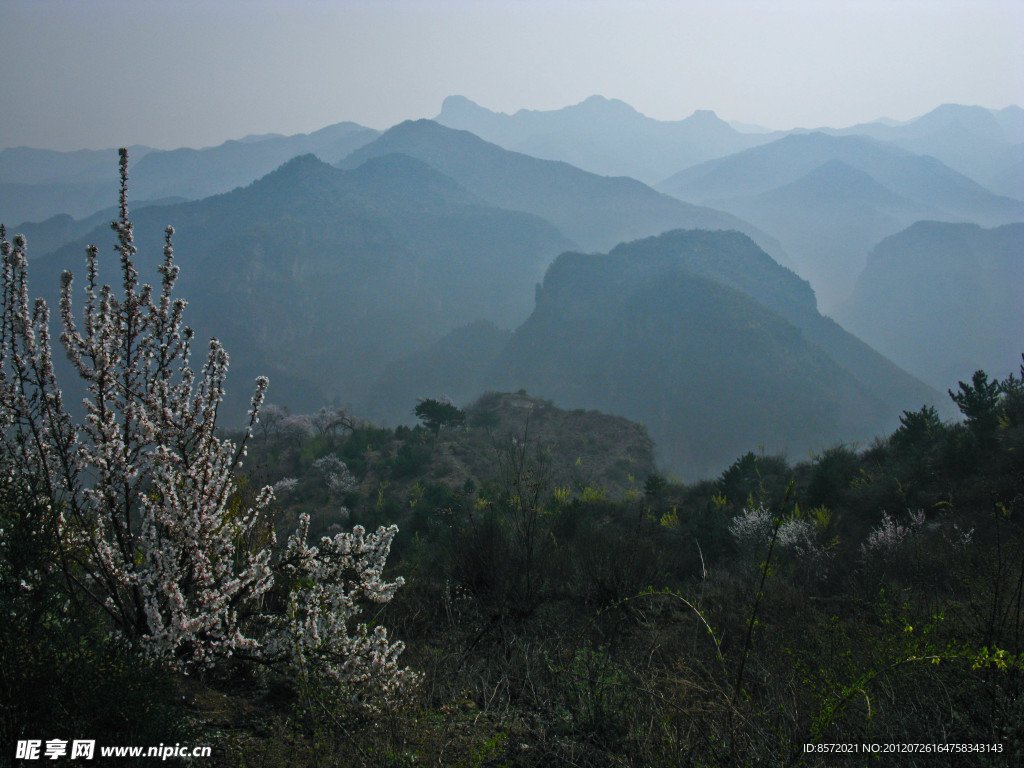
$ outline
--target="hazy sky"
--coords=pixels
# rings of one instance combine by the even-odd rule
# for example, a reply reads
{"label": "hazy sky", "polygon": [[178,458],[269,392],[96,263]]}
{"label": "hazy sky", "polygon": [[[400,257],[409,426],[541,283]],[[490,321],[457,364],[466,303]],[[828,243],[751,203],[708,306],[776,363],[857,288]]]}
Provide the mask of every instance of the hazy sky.
{"label": "hazy sky", "polygon": [[436,116],[445,95],[462,94],[495,111],[560,108],[595,94],[622,99],[652,118],[681,120],[697,109],[714,109],[722,118],[782,128],[849,125],[883,116],[907,120],[949,101],[995,108],[1024,103],[1024,0],[495,0],[278,0],[0,0],[0,147],[23,145],[58,149],[101,148],[140,143],[161,148],[211,145],[252,133],[305,133],[345,119],[382,129],[405,119]]}

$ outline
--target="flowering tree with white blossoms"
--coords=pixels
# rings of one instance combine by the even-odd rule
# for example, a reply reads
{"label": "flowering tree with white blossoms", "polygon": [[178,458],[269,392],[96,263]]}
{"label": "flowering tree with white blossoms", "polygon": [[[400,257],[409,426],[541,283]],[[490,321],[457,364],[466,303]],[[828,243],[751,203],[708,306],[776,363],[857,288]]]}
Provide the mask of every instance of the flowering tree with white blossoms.
{"label": "flowering tree with white blossoms", "polygon": [[778,520],[764,505],[748,506],[730,522],[729,531],[740,545],[755,548],[762,548],[769,545],[774,536],[774,546],[784,550],[790,550],[802,558],[815,559],[823,557],[823,550],[817,540],[813,523],[805,519],[794,517]]}
{"label": "flowering tree with white blossoms", "polygon": [[[62,345],[85,388],[84,421],[77,425],[65,407],[53,367],[47,305],[39,298],[29,307],[26,244],[20,236],[10,243],[0,228],[3,263],[0,327],[0,471],[8,483],[21,484],[44,505],[60,533],[63,577],[74,593],[88,596],[107,613],[117,631],[152,655],[187,670],[237,653],[266,661],[308,665],[314,658],[326,674],[342,682],[372,682],[385,693],[415,679],[396,665],[401,643],[388,644],[385,633],[348,628],[364,598],[386,603],[401,583],[380,580],[395,529],[383,529],[368,537],[362,529],[324,541],[319,549],[306,544],[308,521],[303,521],[281,556],[274,557],[274,530],[267,513],[274,493],[265,487],[248,509],[237,502],[235,477],[267,388],[265,377],[257,380],[246,429],[239,445],[215,437],[217,413],[223,397],[229,358],[217,339],[212,339],[200,374],[189,365],[193,332],[183,324],[184,300],[172,296],[179,268],[173,262],[172,229],[167,228],[159,291],[139,283],[127,199],[127,152],[121,151],[120,217],[114,223],[123,284],[119,291],[98,282],[98,250],[90,246],[81,323],[75,318],[71,274],[64,273],[61,289]],[[264,615],[262,606],[276,584],[289,593],[287,617]]]}
{"label": "flowering tree with white blossoms", "polygon": [[876,553],[880,554],[883,558],[892,558],[898,555],[906,542],[923,528],[925,521],[925,516],[922,510],[909,512],[909,520],[907,524],[900,523],[887,513],[883,511],[883,518],[881,523],[869,533],[867,540],[861,544],[861,553],[866,556]]}
{"label": "flowering tree with white blossoms", "polygon": [[391,542],[398,529],[393,525],[368,535],[362,526],[355,526],[351,532],[322,538],[318,547],[308,544],[309,515],[302,514],[297,531],[289,538],[281,562],[282,581],[288,581],[286,613],[275,620],[267,636],[266,654],[277,656],[302,678],[322,677],[334,683],[372,685],[374,697],[385,702],[392,701],[399,690],[415,680],[415,675],[407,669],[396,674],[387,670],[398,670],[398,657],[404,647],[402,643],[389,643],[385,627],[377,626],[371,632],[365,622],[350,629],[364,599],[381,604],[390,601],[404,580],[400,578],[390,582],[383,580],[383,570]]}
{"label": "flowering tree with white blossoms", "polygon": [[334,453],[330,453],[313,462],[313,468],[322,474],[331,493],[340,496],[353,489],[356,485],[355,479],[345,463]]}

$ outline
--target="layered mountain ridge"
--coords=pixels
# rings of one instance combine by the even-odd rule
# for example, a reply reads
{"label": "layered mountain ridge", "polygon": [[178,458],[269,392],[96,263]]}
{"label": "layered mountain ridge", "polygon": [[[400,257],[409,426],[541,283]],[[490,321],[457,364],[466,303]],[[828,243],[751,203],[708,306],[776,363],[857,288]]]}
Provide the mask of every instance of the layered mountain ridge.
{"label": "layered mountain ridge", "polygon": [[[596,97],[564,110],[499,115],[453,96],[436,120],[406,121],[380,134],[348,122],[301,136],[256,135],[202,150],[140,151],[130,165],[140,273],[153,276],[165,224],[173,223],[190,321],[202,337],[215,329],[232,352],[234,389],[226,413],[242,414],[247,400],[246,378],[269,373],[272,400],[305,411],[332,400],[387,423],[409,422],[416,397],[445,395],[467,403],[487,389],[525,390],[569,408],[598,408],[646,423],[668,468],[691,477],[716,472],[736,455],[759,445],[797,455],[843,441],[866,440],[893,428],[901,411],[928,403],[947,408],[941,391],[979,366],[999,375],[1019,358],[1024,318],[1012,309],[1024,279],[1019,270],[1024,202],[985,187],[976,164],[968,175],[916,150],[929,142],[963,167],[1012,147],[1020,127],[1014,110],[945,109],[903,125],[874,123],[862,130],[743,134],[708,111],[668,124],[646,118],[623,102]],[[85,194],[113,203],[116,166],[106,154],[8,150],[0,153],[0,212],[46,200],[69,211],[14,228],[29,235],[34,281],[53,301],[61,269],[82,272],[84,242],[109,243],[110,209],[86,216],[71,204]],[[613,167],[649,163],[669,177],[674,162],[689,164],[655,189]],[[914,378],[819,311],[819,305],[921,378]],[[970,140],[987,144],[971,157],[957,149]],[[463,121],[488,137],[450,126]]]}
{"label": "layered mountain ridge", "polygon": [[470,132],[450,129],[430,120],[406,121],[394,127],[377,139],[352,153],[338,167],[354,167],[373,157],[397,152],[416,157],[457,181],[482,199],[495,206],[535,214],[552,222],[581,249],[594,251],[607,250],[620,242],[680,227],[702,227],[745,231],[769,251],[778,250],[778,244],[763,232],[730,214],[704,207],[687,204],[660,193],[632,178],[610,178],[583,171],[564,162],[545,160],[510,151],[485,141]]}
{"label": "layered mountain ridge", "polygon": [[739,232],[675,231],[618,246],[607,254],[564,253],[555,260],[538,289],[533,314],[506,340],[483,329],[455,332],[432,349],[434,360],[448,359],[461,346],[469,355],[456,365],[428,367],[420,357],[390,368],[374,389],[389,392],[389,375],[400,378],[412,367],[430,373],[417,381],[423,392],[454,395],[466,390],[526,391],[553,400],[559,407],[603,410],[645,423],[658,448],[660,459],[677,472],[692,478],[718,472],[746,445],[799,455],[845,440],[868,440],[897,424],[900,411],[929,403],[945,409],[940,396],[817,312],[808,284],[775,262],[748,238]]}
{"label": "layered mountain ridge", "polygon": [[682,121],[661,121],[646,117],[621,100],[593,96],[576,105],[549,111],[521,110],[511,115],[489,111],[461,95],[446,98],[435,121],[451,128],[467,130],[504,148],[546,159],[564,161],[599,175],[632,177],[652,185],[666,177],[666,168],[677,169],[736,152],[770,140],[772,135],[739,132],[709,110],[698,110]]}
{"label": "layered mountain ridge", "polygon": [[[252,185],[198,202],[139,209],[134,215],[140,274],[154,275],[164,226],[171,220],[175,226],[175,247],[182,269],[179,290],[190,299],[189,320],[201,335],[215,329],[232,352],[250,368],[293,382],[284,392],[277,386],[272,396],[295,407],[312,408],[334,397],[362,405],[365,389],[389,362],[426,346],[457,326],[482,318],[510,326],[528,316],[535,284],[552,258],[571,244],[552,225],[532,215],[490,207],[452,180],[414,158],[398,155],[376,158],[351,171],[336,169],[308,154],[294,159]],[[36,283],[56,287],[61,269],[81,272],[85,241],[109,242],[108,230],[97,229],[81,240],[33,262]]]}
{"label": "layered mountain ridge", "polygon": [[865,136],[835,136],[819,132],[789,135],[774,142],[686,169],[658,185],[659,189],[687,201],[728,211],[778,237],[793,269],[810,280],[823,308],[831,311],[848,296],[865,264],[867,252],[879,241],[924,218],[954,222],[970,221],[989,226],[1024,221],[1024,202],[992,192],[934,159]]}
{"label": "layered mountain ridge", "polygon": [[837,310],[836,317],[847,327],[909,371],[941,390],[952,388],[974,370],[983,369],[999,379],[1017,371],[1024,346],[1024,304],[1021,300],[1021,288],[1024,284],[1024,222],[986,229],[975,224],[922,221],[882,241],[874,248],[848,302]]}

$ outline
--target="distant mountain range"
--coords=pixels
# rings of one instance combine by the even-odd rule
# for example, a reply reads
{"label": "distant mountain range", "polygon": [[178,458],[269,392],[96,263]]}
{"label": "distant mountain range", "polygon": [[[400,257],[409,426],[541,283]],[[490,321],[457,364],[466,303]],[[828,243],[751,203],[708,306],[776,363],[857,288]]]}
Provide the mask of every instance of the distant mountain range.
{"label": "distant mountain range", "polygon": [[[675,231],[618,246],[607,255],[563,253],[547,272],[531,317],[507,339],[492,329],[473,327],[455,331],[429,351],[389,368],[374,389],[381,394],[400,392],[406,403],[411,393],[400,388],[413,375],[420,396],[459,395],[466,391],[524,389],[566,408],[593,408],[644,422],[658,447],[660,460],[688,478],[716,474],[739,453],[759,445],[798,456],[840,441],[867,440],[894,426],[901,411],[932,403],[949,414],[945,399],[817,312],[808,284],[780,266],[740,232]],[[400,410],[400,402],[388,403],[385,396],[379,405]]]}
{"label": "distant mountain range", "polygon": [[[229,141],[215,147],[200,149],[157,150],[147,147],[129,147],[132,193],[135,203],[166,198],[200,199],[252,183],[290,159],[302,154],[312,153],[331,164],[377,136],[379,132],[351,123],[339,123],[312,133],[289,136],[269,135]],[[0,211],[8,222],[40,222],[60,213],[81,219],[94,214],[116,199],[118,180],[117,150],[62,152],[17,147],[0,151]]]}
{"label": "distant mountain range", "polygon": [[849,301],[837,310],[836,317],[848,328],[898,364],[939,389],[953,388],[979,367],[998,379],[1019,371],[1024,345],[1024,301],[1020,298],[1024,282],[1024,222],[988,229],[972,224],[920,222],[882,241],[873,251]]}
{"label": "distant mountain range", "polygon": [[398,124],[339,163],[340,167],[352,168],[374,157],[400,152],[422,160],[453,179],[493,206],[536,214],[553,223],[582,250],[607,250],[620,242],[681,227],[732,229],[746,232],[770,252],[779,252],[777,241],[734,215],[704,207],[686,204],[630,178],[610,178],[587,172],[563,162],[545,160],[500,148],[467,131],[450,129],[427,119]]}
{"label": "distant mountain range", "polygon": [[[334,397],[361,405],[367,389],[388,363],[426,347],[455,327],[483,318],[511,327],[529,315],[535,285],[553,257],[571,244],[551,224],[533,215],[490,207],[448,177],[404,154],[375,158],[352,170],[339,170],[307,154],[294,159],[252,185],[197,202],[139,208],[133,215],[140,254],[140,273],[154,279],[162,229],[172,221],[182,270],[179,291],[190,300],[188,319],[201,337],[215,331],[244,370],[266,373],[274,382],[271,398],[298,408],[314,408]],[[33,260],[34,285],[56,287],[61,269],[82,272],[84,243],[111,243],[109,228],[103,227],[47,256]],[[240,398],[232,404],[236,414],[243,411]]]}
{"label": "distant mountain range", "polygon": [[[116,149],[96,150],[80,150],[67,152],[23,147],[17,147],[0,150],[0,182],[32,185],[70,183],[116,183],[118,171],[118,153]],[[147,146],[134,145],[129,147],[130,163],[134,164],[147,154],[156,150]]]}
{"label": "distant mountain range", "polygon": [[548,159],[561,160],[602,175],[627,175],[654,186],[679,170],[776,140],[788,134],[819,132],[840,136],[855,135],[873,138],[919,155],[929,155],[998,194],[1024,199],[1024,174],[1011,174],[1006,171],[1024,160],[1024,109],[1017,105],[998,110],[947,104],[904,124],[883,120],[842,128],[793,129],[781,132],[752,127],[741,129],[720,119],[713,111],[699,110],[682,121],[659,121],[643,115],[622,101],[595,96],[575,105],[552,111],[520,110],[513,114],[495,113],[460,95],[446,98],[435,120],[443,125],[468,131],[505,148]]}
{"label": "distant mountain range", "polygon": [[688,168],[658,185],[659,189],[686,201],[729,211],[778,237],[795,270],[811,282],[824,309],[830,310],[848,296],[863,267],[867,252],[879,241],[922,219],[975,222],[985,226],[1024,221],[1024,201],[994,194],[976,182],[942,164],[934,158],[911,153],[892,144],[861,136],[834,136],[818,133],[792,135],[739,153]]}
{"label": "distant mountain range", "polygon": [[652,185],[662,180],[673,171],[714,158],[728,155],[771,140],[781,134],[740,132],[710,111],[702,110],[681,121],[660,121],[644,116],[622,101],[594,96],[579,104],[552,111],[521,110],[512,115],[492,112],[461,96],[451,96],[444,101],[436,122],[449,127],[469,131],[504,148],[544,159],[563,161],[599,175],[631,177]]}
{"label": "distant mountain range", "polygon": [[1024,108],[1014,105],[1001,110],[991,110],[980,107],[946,104],[906,124],[890,125],[876,122],[833,131],[841,135],[864,135],[884,141],[917,154],[932,156],[998,194],[1024,199],[1024,173],[1007,173],[1015,167],[1019,170],[1024,159]]}
{"label": "distant mountain range", "polygon": [[[301,136],[255,136],[200,150],[134,150],[131,195],[142,274],[153,280],[165,224],[174,224],[189,319],[201,338],[215,330],[233,355],[230,418],[244,413],[250,377],[266,373],[272,380],[271,400],[301,410],[338,400],[375,419],[409,422],[416,397],[445,395],[466,403],[486,389],[524,389],[568,408],[598,408],[645,422],[670,469],[697,477],[759,445],[798,454],[840,441],[868,439],[894,427],[900,411],[933,402],[950,414],[943,390],[982,366],[999,376],[1022,351],[1019,300],[1024,201],[992,190],[1012,191],[1022,153],[1020,111],[945,107],[908,124],[875,123],[844,130],[743,133],[706,112],[671,124],[648,119],[623,103],[597,97],[564,110],[497,115],[455,96],[447,100],[437,120],[408,121],[381,133],[346,122]],[[116,161],[112,152],[55,153],[22,149],[0,151],[0,217],[29,238],[34,286],[53,300],[61,269],[82,272],[84,243],[110,244],[109,222],[116,197]],[[819,305],[895,360],[894,364],[818,310]],[[35,222],[15,223],[26,209],[46,213]],[[655,189],[623,173],[652,180],[675,172]]]}
{"label": "distant mountain range", "polygon": [[246,185],[267,174],[294,157],[312,153],[325,163],[332,164],[378,136],[380,132],[349,122],[332,125],[309,134],[282,136],[255,137],[247,141],[229,141],[216,147],[204,149],[179,149],[163,152],[150,152],[132,168],[132,186],[141,199],[177,196],[193,199],[200,199]]}

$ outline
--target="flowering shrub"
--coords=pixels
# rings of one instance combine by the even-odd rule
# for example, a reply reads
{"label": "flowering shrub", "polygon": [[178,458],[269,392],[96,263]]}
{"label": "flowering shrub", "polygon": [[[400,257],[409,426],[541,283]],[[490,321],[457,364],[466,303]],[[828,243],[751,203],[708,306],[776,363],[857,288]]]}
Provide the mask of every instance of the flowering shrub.
{"label": "flowering shrub", "polygon": [[759,546],[767,543],[771,538],[774,525],[774,518],[770,511],[759,505],[753,508],[746,507],[740,514],[733,518],[729,525],[730,532],[740,545],[748,545]]}
{"label": "flowering shrub", "polygon": [[310,422],[320,435],[327,436],[333,436],[341,429],[352,429],[355,422],[345,409],[333,406],[324,406],[315,414],[310,417]]}
{"label": "flowering shrub", "polygon": [[300,443],[314,434],[314,426],[309,416],[300,414],[294,415],[286,415],[280,420],[277,426],[278,433],[285,439],[295,443]]}
{"label": "flowering shrub", "polygon": [[323,475],[329,490],[332,494],[340,496],[352,490],[356,485],[356,480],[347,466],[336,454],[330,453],[313,462],[313,468]]}
{"label": "flowering shrub", "polygon": [[885,558],[890,558],[899,552],[906,541],[922,528],[925,518],[923,511],[910,512],[909,522],[905,525],[897,522],[889,514],[884,512],[881,524],[870,532],[867,539],[861,546],[861,550],[864,555],[878,554]]}
{"label": "flowering shrub", "polygon": [[[742,546],[762,548],[767,546],[771,540],[776,523],[773,514],[762,505],[752,508],[746,508],[730,522],[729,529],[738,544]],[[823,550],[817,540],[814,524],[804,519],[792,517],[779,522],[774,546],[808,558],[817,558],[823,556]]]}
{"label": "flowering shrub", "polygon": [[289,493],[294,490],[298,483],[298,479],[291,477],[285,477],[275,483],[272,488],[276,498]]}
{"label": "flowering shrub", "polygon": [[[29,309],[26,246],[19,236],[11,244],[0,228],[2,311],[0,318],[0,474],[46,502],[47,517],[38,523],[58,530],[63,577],[102,608],[119,633],[155,657],[187,670],[239,652],[251,658],[307,666],[316,661],[338,681],[358,682],[374,678],[382,690],[412,677],[396,668],[401,643],[388,644],[383,630],[348,629],[362,598],[386,603],[402,581],[384,583],[380,576],[395,531],[384,528],[369,536],[360,529],[313,547],[306,545],[307,518],[275,561],[273,527],[266,516],[274,491],[265,487],[247,509],[236,498],[235,476],[260,411],[268,380],[257,378],[248,425],[238,445],[215,437],[217,411],[223,399],[229,358],[216,338],[210,341],[205,363],[198,376],[189,364],[193,332],[183,324],[184,300],[172,297],[178,271],[173,259],[172,228],[167,228],[159,291],[139,283],[127,199],[127,153],[122,149],[120,213],[115,224],[123,290],[98,285],[98,249],[88,248],[84,307],[80,324],[73,311],[72,275],[65,272],[61,287],[61,342],[84,387],[84,422],[76,425],[65,408],[52,362],[47,305],[40,298]],[[276,581],[285,582],[290,596],[287,617],[264,616],[261,607]],[[332,492],[341,492],[351,480],[342,462],[324,468]],[[331,413],[322,426],[329,429],[341,416]]]}
{"label": "flowering shrub", "polygon": [[415,673],[398,667],[398,657],[405,647],[401,642],[389,643],[385,627],[377,626],[371,631],[364,622],[350,631],[350,623],[360,613],[359,602],[388,603],[405,580],[399,578],[390,582],[383,580],[383,570],[392,540],[398,529],[393,525],[368,535],[362,526],[355,526],[351,532],[322,538],[318,547],[308,544],[309,515],[302,514],[297,531],[289,538],[281,563],[281,572],[288,591],[286,616],[275,618],[264,652],[285,661],[301,678],[316,677],[343,684],[360,683],[364,703],[372,706],[392,701],[399,692],[417,681]]}

